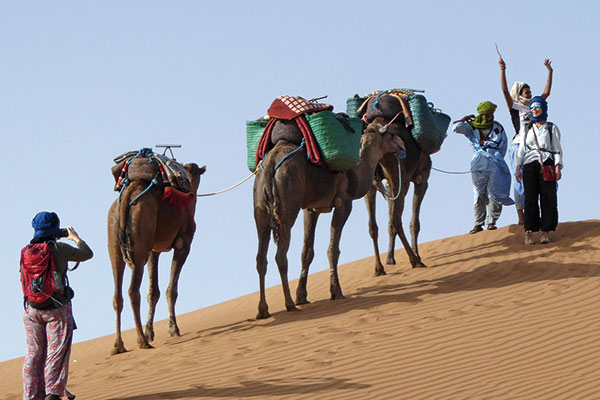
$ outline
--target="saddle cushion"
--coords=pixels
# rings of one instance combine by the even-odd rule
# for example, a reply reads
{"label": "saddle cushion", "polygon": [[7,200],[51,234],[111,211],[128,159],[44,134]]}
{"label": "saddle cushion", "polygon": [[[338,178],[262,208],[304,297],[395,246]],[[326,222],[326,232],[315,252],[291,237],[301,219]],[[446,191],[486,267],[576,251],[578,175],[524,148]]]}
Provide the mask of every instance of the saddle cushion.
{"label": "saddle cushion", "polygon": [[311,102],[299,96],[280,96],[273,101],[267,112],[270,117],[275,118],[289,120],[303,114],[309,114],[326,110],[332,110],[333,106],[328,104],[324,104]]}

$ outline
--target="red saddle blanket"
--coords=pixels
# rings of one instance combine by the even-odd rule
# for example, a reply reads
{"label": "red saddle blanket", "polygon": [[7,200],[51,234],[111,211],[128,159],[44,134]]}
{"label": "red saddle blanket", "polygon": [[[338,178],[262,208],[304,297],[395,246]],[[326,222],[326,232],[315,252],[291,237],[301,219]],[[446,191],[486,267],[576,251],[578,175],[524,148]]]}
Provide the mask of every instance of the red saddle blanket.
{"label": "red saddle blanket", "polygon": [[268,115],[272,118],[290,120],[303,114],[308,113],[314,113],[326,110],[333,110],[333,106],[328,104],[311,102],[299,96],[280,96],[273,101],[267,112]]}
{"label": "red saddle blanket", "polygon": [[[311,128],[303,114],[293,119],[297,124],[303,136],[308,157],[311,162],[321,167],[326,168],[326,166],[322,157],[317,143]],[[255,158],[256,165],[263,159],[270,148],[272,147],[271,142],[271,136],[274,126],[278,119],[276,118],[271,118],[267,124],[259,141]]]}

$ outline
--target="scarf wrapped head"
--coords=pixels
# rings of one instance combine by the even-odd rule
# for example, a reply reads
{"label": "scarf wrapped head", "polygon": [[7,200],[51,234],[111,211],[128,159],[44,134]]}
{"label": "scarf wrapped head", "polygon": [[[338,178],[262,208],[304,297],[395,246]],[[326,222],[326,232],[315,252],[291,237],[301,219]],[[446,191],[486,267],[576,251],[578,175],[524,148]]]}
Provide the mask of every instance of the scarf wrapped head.
{"label": "scarf wrapped head", "polygon": [[526,83],[524,82],[520,82],[516,81],[513,85],[510,91],[510,95],[514,102],[516,102],[521,105],[528,108],[530,103],[530,99],[528,99],[520,95],[523,88],[528,87],[530,86]]}
{"label": "scarf wrapped head", "polygon": [[494,103],[487,101],[483,101],[485,102],[480,103],[477,108],[478,116],[472,121],[470,123],[472,127],[478,129],[482,128],[484,129],[491,128],[493,124],[494,120],[488,121],[486,119],[486,115],[493,114],[497,107]]}
{"label": "scarf wrapped head", "polygon": [[547,110],[548,112],[548,106],[546,101],[543,97],[539,96],[536,96],[531,99],[530,108],[531,110],[531,106],[535,103],[539,103],[541,104],[543,113],[539,116],[535,118],[532,114],[531,120],[534,122],[539,122],[546,121],[548,117]]}
{"label": "scarf wrapped head", "polygon": [[39,238],[49,238],[54,239],[60,236],[60,221],[58,216],[56,213],[43,211],[38,213],[32,220],[32,226],[34,229],[34,239]]}

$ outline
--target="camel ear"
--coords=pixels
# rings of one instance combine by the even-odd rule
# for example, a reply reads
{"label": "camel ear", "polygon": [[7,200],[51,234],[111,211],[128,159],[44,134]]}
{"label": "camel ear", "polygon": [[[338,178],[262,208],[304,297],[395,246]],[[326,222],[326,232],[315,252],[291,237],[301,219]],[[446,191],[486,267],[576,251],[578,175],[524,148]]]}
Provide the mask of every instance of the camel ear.
{"label": "camel ear", "polygon": [[188,163],[183,165],[186,169],[189,175],[192,182],[192,188],[193,192],[196,192],[199,186],[200,181],[200,177],[206,170],[206,166],[198,167],[198,165],[194,163]]}
{"label": "camel ear", "polygon": [[202,166],[201,168],[195,163],[187,163],[183,165],[186,169],[191,178],[198,177],[203,174],[206,170],[206,166]]}

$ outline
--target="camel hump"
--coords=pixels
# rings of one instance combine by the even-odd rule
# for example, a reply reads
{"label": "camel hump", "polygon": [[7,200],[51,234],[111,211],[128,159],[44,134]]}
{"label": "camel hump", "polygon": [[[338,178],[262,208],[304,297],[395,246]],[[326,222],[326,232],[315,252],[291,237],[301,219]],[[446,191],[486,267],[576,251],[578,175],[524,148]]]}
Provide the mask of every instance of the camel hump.
{"label": "camel hump", "polygon": [[277,120],[274,125],[271,135],[271,142],[274,146],[279,140],[285,140],[289,142],[297,145],[301,144],[303,138],[303,134],[295,121],[281,120]]}
{"label": "camel hump", "polygon": [[388,120],[390,120],[403,111],[402,106],[398,98],[394,96],[390,95],[385,95],[378,98],[379,97],[374,97],[369,100],[366,106],[366,116],[367,120],[371,121],[378,117],[382,117]]}

